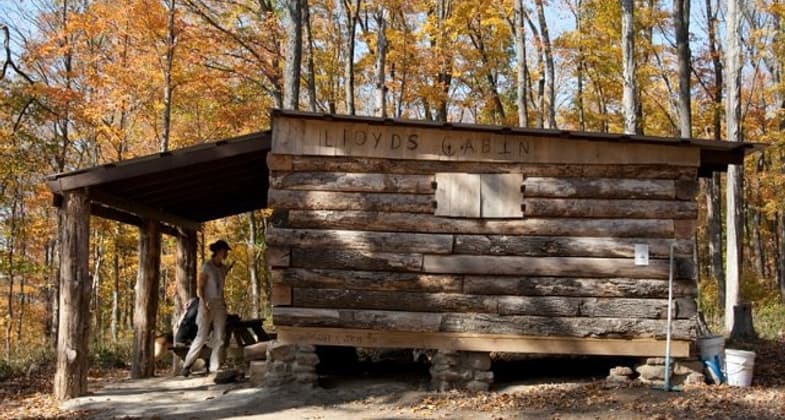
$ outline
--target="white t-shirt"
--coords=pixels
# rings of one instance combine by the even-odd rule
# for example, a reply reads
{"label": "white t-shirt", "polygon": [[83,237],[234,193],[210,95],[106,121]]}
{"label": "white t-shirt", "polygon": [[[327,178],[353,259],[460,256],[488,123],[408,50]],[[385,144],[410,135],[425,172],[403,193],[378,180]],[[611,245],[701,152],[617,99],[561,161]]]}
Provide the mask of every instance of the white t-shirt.
{"label": "white t-shirt", "polygon": [[212,299],[224,299],[224,286],[225,278],[228,270],[227,265],[217,266],[211,261],[207,261],[201,266],[202,273],[206,274],[207,280],[204,289],[204,298],[209,300]]}

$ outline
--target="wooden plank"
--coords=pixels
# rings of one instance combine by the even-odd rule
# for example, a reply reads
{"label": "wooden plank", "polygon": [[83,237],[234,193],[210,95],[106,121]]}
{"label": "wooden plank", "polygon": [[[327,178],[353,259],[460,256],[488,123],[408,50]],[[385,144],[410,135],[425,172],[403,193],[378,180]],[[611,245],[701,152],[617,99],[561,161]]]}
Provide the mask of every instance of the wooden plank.
{"label": "wooden plank", "polygon": [[[663,279],[602,278],[546,277],[537,277],[511,276],[507,277],[493,276],[464,276],[463,292],[469,294],[514,295],[539,296],[593,296],[643,298],[658,298],[667,297],[668,291],[668,281]],[[675,280],[674,285],[674,297],[693,297],[697,295],[697,288],[694,281],[688,280]]]}
{"label": "wooden plank", "polygon": [[441,254],[447,254],[452,252],[453,244],[453,235],[445,234],[432,234],[377,232],[365,231],[313,229],[286,229],[273,227],[268,230],[265,238],[269,246],[277,246],[307,248],[319,248],[390,252],[407,252]]}
{"label": "wooden plank", "polygon": [[354,251],[327,249],[311,249],[293,248],[292,253],[292,267],[305,268],[376,270],[401,271],[419,271],[422,267],[423,254],[414,253],[397,253]]}
{"label": "wooden plank", "polygon": [[696,234],[696,220],[692,219],[680,219],[673,221],[674,225],[674,234],[675,238],[682,239],[694,239]]}
{"label": "wooden plank", "polygon": [[697,179],[693,177],[694,178],[689,178],[676,180],[676,198],[680,200],[695,200],[698,189],[698,183]]}
{"label": "wooden plank", "polygon": [[295,292],[294,306],[310,308],[335,308],[396,310],[420,312],[483,312],[496,313],[498,309],[498,301],[496,297],[475,295],[469,295],[458,293],[425,293],[394,291],[363,291],[340,289],[305,289],[297,288]]}
{"label": "wooden plank", "polygon": [[293,168],[293,162],[292,155],[284,155],[278,154],[268,153],[266,157],[267,166],[269,171],[291,171]]}
{"label": "wooden plank", "polygon": [[[549,336],[628,338],[664,338],[666,333],[667,320],[657,319],[567,317],[529,316],[506,316],[478,313],[444,313],[371,310],[323,309],[288,307],[273,308],[273,321],[276,326],[347,328],[372,329],[388,331],[439,332]],[[672,335],[675,340],[690,340],[695,338],[695,320],[676,319],[672,321]]]}
{"label": "wooden plank", "polygon": [[294,268],[283,270],[273,270],[272,275],[275,281],[297,288],[342,288],[356,290],[401,291],[445,292],[460,292],[462,288],[462,276],[444,275],[434,275],[418,273],[373,271],[309,269]]}
{"label": "wooden plank", "polygon": [[318,191],[301,191],[270,189],[268,195],[268,206],[272,208],[301,209],[328,210],[356,210],[402,212],[423,213],[433,213],[433,200],[430,195],[414,194],[374,193],[353,193]]}
{"label": "wooden plank", "polygon": [[[413,348],[487,352],[505,352],[543,354],[561,354],[633,356],[637,357],[660,356],[665,352],[665,341],[652,339],[586,338],[562,337],[542,337],[490,334],[444,333],[417,333],[360,329],[332,328],[282,327],[278,328],[278,341],[287,344],[301,344],[347,346],[378,348]],[[689,357],[690,340],[678,340],[671,343],[673,357]]]}
{"label": "wooden plank", "polygon": [[485,218],[521,218],[523,214],[522,208],[523,196],[521,192],[521,187],[523,180],[522,174],[481,174],[481,215]]}
{"label": "wooden plank", "polygon": [[434,176],[424,175],[416,175],[369,173],[323,172],[290,172],[288,173],[273,173],[270,186],[277,189],[347,192],[379,192],[425,194],[433,194],[432,184]]}
{"label": "wooden plank", "polygon": [[[542,297],[518,296],[499,296],[499,315],[535,315],[561,317],[565,316],[576,317],[631,318],[640,318],[663,319],[667,318],[667,299],[604,298],[586,298],[546,296]],[[675,319],[687,319],[693,317],[696,313],[695,308],[686,303],[680,307],[674,304],[673,314]]]}
{"label": "wooden plank", "polygon": [[289,248],[279,247],[267,247],[265,250],[265,259],[266,263],[269,268],[273,268],[288,267],[290,264],[290,259],[291,253]]}
{"label": "wooden plank", "polygon": [[567,198],[612,198],[635,199],[676,199],[676,189],[674,180],[650,179],[586,178],[527,177],[524,181],[526,197]]}
{"label": "wooden plank", "polygon": [[[538,276],[573,277],[621,277],[651,279],[667,279],[669,275],[669,261],[664,259],[650,259],[648,266],[636,266],[633,259],[575,257],[536,257],[457,255],[425,255],[423,261],[423,271],[428,273]],[[683,279],[695,279],[694,262],[689,258],[678,258],[675,270],[676,277]]]}
{"label": "wooden plank", "polygon": [[494,162],[480,162],[405,160],[397,160],[359,157],[337,156],[328,159],[321,157],[296,155],[292,157],[294,171],[350,172],[355,173],[369,172],[374,173],[432,175],[439,172],[494,173],[520,173],[527,177],[539,176],[544,177],[610,178],[645,179],[666,179],[695,178],[697,174],[697,168],[691,167],[664,165],[559,165],[532,163]]}
{"label": "wooden plank", "polygon": [[288,306],[292,305],[293,299],[292,292],[292,288],[281,284],[277,284],[273,283],[271,287],[271,304],[274,306]]}
{"label": "wooden plank", "polygon": [[672,238],[674,234],[674,220],[636,219],[623,220],[613,219],[559,219],[525,218],[521,220],[501,220],[455,219],[426,214],[391,212],[339,211],[319,211],[293,210],[288,212],[287,225],[294,228],[317,228],[401,232],[527,235],[551,236],[628,237]]}
{"label": "wooden plank", "polygon": [[642,143],[555,138],[551,136],[539,136],[535,134],[522,134],[456,131],[447,129],[397,125],[374,125],[361,121],[354,121],[350,123],[292,117],[278,115],[273,118],[272,149],[274,153],[305,154],[324,156],[354,156],[396,159],[450,160],[471,161],[504,161],[573,164],[660,164],[698,167],[700,162],[700,148],[695,146]]}
{"label": "wooden plank", "polygon": [[697,219],[697,204],[692,201],[655,200],[590,199],[530,198],[524,199],[526,217],[565,217],[644,219],[661,219],[665,218],[682,219]]}
{"label": "wooden plank", "polygon": [[[307,289],[299,288],[294,290],[293,306],[308,308],[331,308],[406,311],[415,312],[464,312],[497,313],[503,315],[531,315],[561,317],[649,318],[656,319],[663,319],[667,317],[667,299],[601,298],[545,296],[501,296],[475,295],[456,293],[433,293],[390,291],[364,291],[341,289]],[[688,299],[682,299],[684,303],[674,305],[673,315],[677,319],[685,319],[693,317],[696,313],[696,307],[689,304]]]}
{"label": "wooden plank", "polygon": [[[645,244],[649,246],[650,258],[669,257],[672,239],[632,238],[595,238],[510,235],[456,235],[454,253],[459,254],[490,255],[546,256],[581,257],[609,257],[630,258],[634,257],[634,244]],[[675,240],[676,246],[676,255],[681,256],[692,256],[693,250],[693,240]]]}
{"label": "wooden plank", "polygon": [[481,214],[481,178],[479,174],[456,173],[435,173],[436,190],[435,193],[436,208],[434,212],[437,216],[478,218]]}
{"label": "wooden plank", "polygon": [[168,213],[162,210],[150,207],[143,204],[107,193],[93,188],[89,192],[90,200],[137,215],[141,217],[193,230],[198,230],[202,228],[200,222],[176,215]]}

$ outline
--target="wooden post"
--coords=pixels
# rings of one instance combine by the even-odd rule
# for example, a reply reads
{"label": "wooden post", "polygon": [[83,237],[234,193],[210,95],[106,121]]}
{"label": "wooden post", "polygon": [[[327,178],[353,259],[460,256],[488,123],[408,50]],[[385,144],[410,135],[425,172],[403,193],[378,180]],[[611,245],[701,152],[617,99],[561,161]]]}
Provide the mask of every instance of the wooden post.
{"label": "wooden post", "polygon": [[131,377],[136,378],[152,377],[154,373],[154,342],[157,312],[159,300],[160,266],[161,236],[159,222],[146,219],[140,228],[139,243],[139,262],[138,275],[135,289],[134,332]]}
{"label": "wooden post", "polygon": [[[178,234],[176,237],[176,244],[175,291],[172,324],[173,338],[177,334],[176,327],[185,305],[191,298],[195,297],[196,289],[196,269],[197,247],[197,231],[183,228],[178,228]],[[173,356],[173,371],[176,375],[181,366],[180,359]]]}
{"label": "wooden post", "polygon": [[89,255],[89,202],[86,190],[64,191],[62,209],[62,237],[60,242],[61,268],[61,284],[59,298],[59,323],[57,347],[57,363],[54,381],[54,393],[56,398],[61,400],[77,397],[87,393],[87,377],[89,361],[88,347],[89,325],[89,308],[92,288],[88,265]]}

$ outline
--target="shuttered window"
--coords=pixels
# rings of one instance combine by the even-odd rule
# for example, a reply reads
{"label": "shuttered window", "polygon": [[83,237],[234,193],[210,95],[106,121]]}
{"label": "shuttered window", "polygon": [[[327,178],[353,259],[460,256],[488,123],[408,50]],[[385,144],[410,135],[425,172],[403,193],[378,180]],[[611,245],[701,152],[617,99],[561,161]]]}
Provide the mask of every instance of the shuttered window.
{"label": "shuttered window", "polygon": [[436,208],[435,215],[449,217],[478,218],[521,218],[523,214],[522,208],[523,196],[521,190],[523,179],[522,174],[481,174],[459,173],[437,173],[435,177],[436,188],[435,193]]}

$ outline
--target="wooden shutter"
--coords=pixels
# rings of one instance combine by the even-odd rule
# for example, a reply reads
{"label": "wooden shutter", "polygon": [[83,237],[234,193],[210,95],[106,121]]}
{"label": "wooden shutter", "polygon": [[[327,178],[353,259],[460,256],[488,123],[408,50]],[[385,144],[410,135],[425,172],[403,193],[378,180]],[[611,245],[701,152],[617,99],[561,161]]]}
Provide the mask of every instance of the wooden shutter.
{"label": "wooden shutter", "polygon": [[481,174],[481,217],[488,218],[519,218],[523,216],[522,207],[523,198],[521,191],[523,180],[522,174]]}
{"label": "wooden shutter", "polygon": [[435,196],[437,204],[435,215],[440,216],[478,218],[481,216],[481,177],[479,174],[457,173],[437,173],[435,176],[435,181],[437,185]]}

